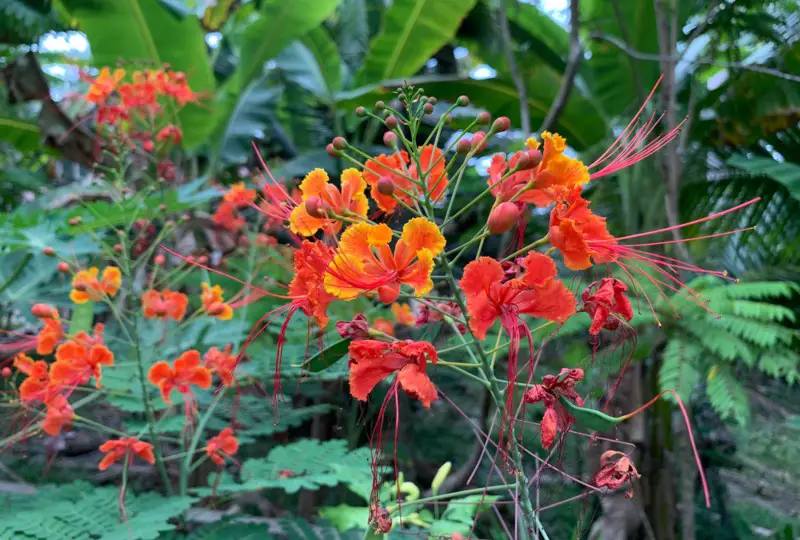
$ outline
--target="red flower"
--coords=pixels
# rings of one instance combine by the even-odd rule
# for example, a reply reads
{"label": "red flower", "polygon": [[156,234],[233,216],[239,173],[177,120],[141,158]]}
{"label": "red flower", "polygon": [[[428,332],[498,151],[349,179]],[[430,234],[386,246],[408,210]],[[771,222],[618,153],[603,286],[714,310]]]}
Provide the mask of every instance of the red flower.
{"label": "red flower", "polygon": [[411,396],[421,401],[427,409],[433,401],[438,400],[438,392],[426,372],[427,361],[438,362],[438,355],[433,345],[427,342],[397,341],[390,344],[371,340],[360,340],[351,342],[349,347],[350,355],[350,391],[352,396],[364,402],[368,395],[379,382],[396,372],[399,386]]}
{"label": "red flower", "polygon": [[289,285],[289,295],[295,298],[295,302],[306,315],[314,318],[319,328],[324,328],[328,324],[327,306],[336,298],[325,290],[324,279],[328,267],[333,260],[334,254],[333,250],[322,242],[304,240],[299,249],[294,251],[294,276]]}
{"label": "red flower", "polygon": [[58,435],[63,429],[70,426],[74,417],[74,412],[67,399],[63,394],[54,394],[45,402],[46,408],[46,413],[45,418],[42,423],[42,430],[49,435],[54,436]]}
{"label": "red flower", "polygon": [[169,124],[163,128],[157,133],[156,138],[157,141],[160,142],[167,140],[171,140],[175,145],[179,145],[182,140],[182,131],[176,125]]}
{"label": "red flower", "polygon": [[582,292],[582,298],[584,305],[581,310],[589,314],[592,319],[592,323],[589,330],[590,334],[595,335],[599,334],[601,327],[612,331],[619,327],[620,319],[611,315],[617,315],[629,322],[633,317],[632,307],[625,293],[628,289],[627,285],[623,282],[613,278],[603,278],[598,288],[596,281],[592,283]]}
{"label": "red flower", "polygon": [[[390,156],[382,154],[367,162],[363,171],[363,178],[370,187],[371,196],[381,210],[387,214],[393,213],[398,205],[396,198],[410,205],[411,199],[406,193],[411,193],[414,184],[407,178],[408,175],[402,172],[408,160],[408,154],[404,152],[398,152]],[[377,184],[379,179],[384,177],[389,178],[397,189],[394,190],[393,196],[384,195],[378,191]]]}
{"label": "red flower", "polygon": [[52,353],[55,347],[64,338],[64,331],[58,311],[54,307],[44,304],[37,304],[32,307],[32,312],[44,325],[37,335],[36,340],[37,344],[36,349],[37,354],[42,355],[47,355]]}
{"label": "red flower", "polygon": [[79,385],[87,383],[91,377],[95,378],[96,388],[101,388],[102,365],[112,366],[114,362],[114,355],[107,347],[102,344],[102,325],[97,325],[95,338],[90,337],[83,331],[57,348],[55,356],[57,361],[50,367],[50,377],[54,383],[73,387]]}
{"label": "red flower", "polygon": [[220,377],[222,383],[226,386],[231,386],[235,379],[234,374],[238,361],[237,356],[230,354],[232,346],[228,345],[221,351],[216,347],[210,348],[203,357],[205,365],[210,371]]}
{"label": "red flower", "polygon": [[557,204],[551,212],[549,235],[550,243],[561,252],[566,266],[573,270],[583,270],[592,266],[592,259],[597,263],[613,262],[617,257],[608,247],[616,243],[614,237],[607,231],[605,218],[595,215],[589,208],[589,202],[580,196],[580,190],[576,189],[570,192],[564,201]]}
{"label": "red flower", "polygon": [[155,464],[155,458],[152,444],[146,442],[140,441],[135,437],[128,437],[115,440],[110,440],[102,444],[98,449],[107,454],[100,462],[98,466],[99,470],[103,471],[107,469],[114,463],[128,456],[132,459],[134,455],[151,464]]}
{"label": "red flower", "polygon": [[221,203],[212,217],[214,223],[230,232],[237,232],[244,227],[246,221],[239,213],[235,204],[225,201]]}
{"label": "red flower", "polygon": [[156,318],[164,320],[170,318],[179,321],[184,317],[188,304],[188,299],[186,295],[168,290],[161,291],[149,290],[142,295],[142,305],[144,310],[145,318]]}
{"label": "red flower", "polygon": [[583,400],[574,389],[575,384],[584,378],[584,371],[577,368],[573,369],[563,368],[558,376],[547,375],[543,377],[543,383],[533,387],[525,393],[524,398],[525,402],[531,404],[543,402],[545,406],[545,412],[541,424],[541,438],[542,446],[546,449],[551,447],[558,431],[564,432],[568,431],[569,427],[574,420],[563,405],[558,401],[560,395],[574,402],[579,406],[583,406]]}
{"label": "red flower", "polygon": [[52,385],[51,387],[47,363],[43,361],[35,361],[25,354],[21,353],[14,358],[14,365],[16,369],[28,377],[21,384],[19,388],[20,398],[23,403],[31,403],[39,401],[45,402],[54,392]]}
{"label": "red flower", "polygon": [[238,208],[247,207],[251,205],[256,199],[256,194],[255,190],[247,188],[244,182],[240,182],[231,186],[229,190],[223,195],[223,200],[234,205]]}
{"label": "red flower", "polygon": [[207,456],[218,465],[223,465],[226,456],[232,456],[237,452],[239,445],[238,440],[233,436],[233,432],[231,428],[225,428],[217,435],[209,439],[206,449]]}
{"label": "red flower", "polygon": [[558,322],[563,322],[575,312],[575,301],[573,295],[560,280],[556,279],[557,273],[555,264],[551,258],[541,253],[531,252],[525,258],[522,263],[526,270],[520,279],[506,279],[502,265],[497,261],[489,257],[483,257],[471,262],[465,267],[460,286],[466,297],[470,328],[480,340],[485,339],[487,331],[498,318],[506,329],[516,328],[520,324],[518,314],[525,314]]}
{"label": "red flower", "polygon": [[175,387],[188,401],[192,397],[192,385],[204,389],[210,388],[211,382],[211,372],[205,367],[201,366],[200,352],[193,350],[188,350],[176,359],[173,366],[164,361],[157,362],[150,368],[148,377],[150,382],[159,387],[165,403],[170,404],[170,393]]}
{"label": "red flower", "polygon": [[601,470],[595,476],[593,482],[598,488],[607,487],[611,489],[617,489],[627,482],[629,483],[629,487],[625,495],[629,500],[633,495],[633,478],[641,478],[631,459],[623,453],[618,451],[609,450],[603,453],[600,459]]}

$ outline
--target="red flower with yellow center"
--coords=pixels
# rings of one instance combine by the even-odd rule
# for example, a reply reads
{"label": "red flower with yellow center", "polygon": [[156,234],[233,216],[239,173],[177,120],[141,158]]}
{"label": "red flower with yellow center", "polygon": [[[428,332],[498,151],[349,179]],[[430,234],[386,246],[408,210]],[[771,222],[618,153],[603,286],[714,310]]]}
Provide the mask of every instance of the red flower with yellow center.
{"label": "red flower with yellow center", "polygon": [[110,266],[104,269],[100,278],[98,280],[99,270],[95,267],[80,271],[75,274],[72,281],[72,289],[70,295],[70,299],[77,304],[83,304],[91,300],[96,301],[105,296],[111,297],[115,296],[121,285],[121,273],[118,267]]}
{"label": "red flower with yellow center", "polygon": [[173,389],[177,389],[187,401],[191,401],[192,395],[192,386],[196,386],[202,389],[208,389],[211,384],[211,374],[208,368],[202,366],[199,352],[195,350],[188,350],[175,360],[172,366],[166,361],[158,361],[150,368],[148,376],[150,382],[159,387],[163,398],[167,404],[171,404],[170,394]]}
{"label": "red flower with yellow center", "polygon": [[350,357],[350,391],[352,396],[364,402],[372,390],[379,382],[397,372],[397,384],[412,397],[418,399],[427,409],[438,397],[437,391],[426,372],[427,362],[437,363],[438,357],[435,347],[429,342],[399,341],[388,343],[370,340],[352,341],[349,347]]}
{"label": "red flower with yellow center", "polygon": [[[366,188],[366,183],[361,174],[356,169],[350,168],[342,172],[341,179],[341,192],[337,187],[330,183],[327,173],[321,169],[315,169],[306,175],[299,187],[302,195],[302,201],[291,213],[289,220],[289,227],[292,232],[305,236],[311,236],[321,229],[330,234],[336,234],[341,230],[342,222],[336,219],[330,219],[319,217],[320,213],[331,212],[338,215],[353,214],[365,217],[368,210],[368,202],[364,192]],[[315,207],[310,209],[308,204],[312,204],[312,197]]]}
{"label": "red flower with yellow center", "polygon": [[584,372],[580,369],[563,368],[557,376],[549,375],[543,376],[543,384],[534,386],[524,394],[524,401],[529,404],[543,402],[545,406],[545,412],[541,424],[541,438],[542,446],[546,449],[551,447],[558,432],[566,433],[569,429],[574,420],[567,410],[559,401],[559,395],[574,402],[579,406],[583,406],[583,400],[574,389],[575,384],[584,378]]}
{"label": "red flower with yellow center", "polygon": [[82,331],[58,347],[55,354],[56,362],[50,367],[50,377],[54,383],[71,387],[87,383],[91,377],[95,378],[97,388],[101,388],[102,370],[102,365],[111,366],[114,362],[114,355],[102,342],[102,337],[96,337],[102,335],[102,325],[98,325],[95,338],[90,337]]}
{"label": "red flower with yellow center", "polygon": [[208,315],[215,317],[221,320],[230,320],[233,316],[233,308],[228,304],[224,302],[223,289],[218,285],[211,286],[207,283],[203,282],[202,287],[201,301],[204,309]]}
{"label": "red flower with yellow center", "polygon": [[232,456],[238,451],[239,443],[234,435],[232,428],[225,428],[217,435],[209,439],[206,448],[206,453],[211,460],[218,465],[224,465],[225,458]]}
{"label": "red flower with yellow center", "polygon": [[56,345],[64,338],[64,329],[58,312],[54,307],[43,304],[35,304],[32,309],[32,313],[41,320],[43,326],[36,337],[36,352],[40,355],[47,355],[52,353]]}
{"label": "red flower with yellow center", "polygon": [[136,456],[150,464],[155,464],[155,458],[152,444],[138,440],[136,437],[128,437],[115,440],[110,440],[102,444],[99,448],[100,451],[106,454],[97,467],[102,471],[107,469],[113,464],[129,456],[129,462]]}
{"label": "red flower with yellow center", "polygon": [[325,289],[338,298],[350,300],[368,292],[377,291],[380,300],[385,303],[392,303],[398,298],[402,284],[412,287],[417,296],[427,294],[432,289],[433,283],[430,277],[434,266],[433,259],[444,250],[446,241],[436,225],[424,218],[414,218],[405,224],[402,234],[393,251],[389,245],[392,238],[392,230],[386,225],[355,224],[351,226],[343,233],[339,243],[339,249],[325,276]]}
{"label": "red flower with yellow center", "polygon": [[205,367],[217,375],[225,386],[231,386],[235,380],[234,376],[234,372],[238,363],[237,356],[230,354],[232,346],[228,345],[221,351],[216,347],[210,348],[203,357]]}
{"label": "red flower with yellow center", "polygon": [[397,323],[406,326],[416,326],[416,319],[408,303],[393,303],[391,307],[392,313]]}
{"label": "red flower with yellow center", "polygon": [[171,318],[179,322],[184,317],[188,304],[188,299],[186,295],[168,290],[161,291],[149,290],[142,295],[142,302],[145,318],[156,318],[164,320]]}

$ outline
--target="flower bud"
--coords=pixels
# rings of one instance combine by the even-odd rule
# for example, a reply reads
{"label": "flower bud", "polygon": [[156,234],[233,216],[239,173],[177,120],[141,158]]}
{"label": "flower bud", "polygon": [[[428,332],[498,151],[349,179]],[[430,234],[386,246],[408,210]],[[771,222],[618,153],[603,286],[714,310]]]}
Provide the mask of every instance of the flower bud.
{"label": "flower bud", "polygon": [[541,162],[543,157],[541,151],[537,149],[531,149],[526,152],[531,160],[532,166],[534,167],[538,166]]}
{"label": "flower bud", "polygon": [[344,150],[349,146],[345,138],[340,136],[336,136],[332,141],[331,145],[332,143],[333,148],[340,151]]}
{"label": "flower bud", "polygon": [[391,148],[397,148],[398,143],[398,139],[396,134],[390,131],[384,132],[383,139],[384,145]]}
{"label": "flower bud", "polygon": [[432,494],[437,495],[442,485],[446,478],[449,474],[452,468],[452,463],[448,461],[441,466],[435,475],[431,485]]}
{"label": "flower bud", "polygon": [[163,266],[165,264],[166,260],[164,255],[163,254],[159,254],[154,257],[154,263],[159,266]]}
{"label": "flower bud", "polygon": [[57,270],[62,273],[67,273],[72,272],[68,263],[64,261],[60,261],[57,266]]}
{"label": "flower bud", "polygon": [[356,116],[360,118],[362,118],[366,116],[366,109],[362,106],[358,106],[355,111]]}
{"label": "flower bud", "polygon": [[428,102],[435,106],[438,102],[437,98],[433,96],[429,96],[428,98]]}
{"label": "flower bud", "polygon": [[207,313],[212,316],[216,316],[221,315],[225,311],[226,307],[225,303],[219,302],[213,302],[207,309]]}
{"label": "flower bud", "polygon": [[323,200],[319,197],[315,196],[310,196],[305,202],[306,210],[310,216],[319,219],[325,218],[330,206]]}
{"label": "flower bud", "polygon": [[367,318],[362,314],[358,314],[350,321],[338,321],[336,324],[336,328],[342,338],[347,339],[360,340],[369,338],[369,324]]}
{"label": "flower bud", "polygon": [[43,319],[53,318],[58,314],[55,308],[46,304],[39,303],[33,305],[31,311],[32,315],[38,318]]}
{"label": "flower bud", "polygon": [[464,95],[460,95],[456,101],[456,104],[461,107],[465,107],[469,105],[470,101],[468,97]]}
{"label": "flower bud", "polygon": [[7,378],[11,376],[12,372],[11,368],[7,366],[4,366],[1,371],[0,369],[0,374],[3,378]]}
{"label": "flower bud", "polygon": [[326,147],[326,151],[329,156],[334,157],[340,157],[341,153],[334,148],[332,144],[329,143]]}
{"label": "flower bud", "polygon": [[395,129],[397,128],[399,123],[397,118],[395,116],[391,115],[385,119],[385,124],[388,129]]}
{"label": "flower bud", "polygon": [[71,226],[76,226],[80,224],[82,220],[81,216],[76,216],[74,217],[73,217],[68,220],[68,224]]}
{"label": "flower bud", "polygon": [[520,151],[513,156],[515,159],[515,169],[521,171],[532,169],[533,165],[529,155],[526,151]]}
{"label": "flower bud", "polygon": [[143,151],[150,153],[154,150],[154,144],[152,140],[148,140],[143,143],[142,147]]}
{"label": "flower bud", "polygon": [[162,203],[162,204],[158,205],[160,206],[158,207],[160,212],[166,212],[168,207],[167,206],[167,205]]}
{"label": "flower bud", "polygon": [[443,118],[445,123],[448,124],[452,124],[453,120],[452,114],[448,113],[443,116]]}
{"label": "flower bud", "polygon": [[480,113],[479,113],[477,117],[477,123],[480,125],[488,125],[491,121],[491,116],[489,112],[484,111]]}
{"label": "flower bud", "polygon": [[504,132],[510,129],[510,125],[511,125],[509,117],[501,117],[496,119],[492,125],[492,131],[496,133]]}
{"label": "flower bud", "polygon": [[487,145],[486,134],[482,131],[477,131],[473,136],[471,140],[472,146],[475,152],[481,152],[485,150]]}
{"label": "flower bud", "polygon": [[383,195],[388,196],[392,196],[394,189],[394,184],[391,178],[384,176],[379,179],[376,185],[378,192]]}
{"label": "flower bud", "polygon": [[520,216],[520,210],[516,204],[512,202],[504,202],[499,205],[491,212],[487,222],[489,229],[492,234],[497,234],[505,232],[512,228],[516,223]]}
{"label": "flower bud", "polygon": [[114,253],[121,254],[123,251],[123,246],[120,244],[118,243],[113,246]]}
{"label": "flower bud", "polygon": [[472,140],[464,138],[458,141],[456,148],[458,154],[467,154],[471,151],[472,147]]}
{"label": "flower bud", "polygon": [[202,255],[196,259],[199,264],[206,265],[208,264],[209,260],[207,255]]}
{"label": "flower bud", "polygon": [[374,108],[379,111],[383,110],[385,107],[385,103],[382,101],[380,100],[375,103],[375,107]]}
{"label": "flower bud", "polygon": [[434,111],[434,106],[430,103],[425,103],[423,106],[423,112],[426,114],[432,114]]}
{"label": "flower bud", "polygon": [[50,257],[54,257],[56,254],[54,248],[48,246],[44,248],[43,247],[42,253],[47,256]]}
{"label": "flower bud", "polygon": [[245,235],[243,233],[237,240],[237,245],[242,248],[247,248],[250,246],[250,242],[249,238]]}

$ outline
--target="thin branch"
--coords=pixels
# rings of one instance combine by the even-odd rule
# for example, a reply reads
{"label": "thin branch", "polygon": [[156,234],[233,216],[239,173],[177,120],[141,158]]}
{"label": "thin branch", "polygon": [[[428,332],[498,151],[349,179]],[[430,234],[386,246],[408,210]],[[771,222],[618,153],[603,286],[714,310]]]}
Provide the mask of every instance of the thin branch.
{"label": "thin branch", "polygon": [[[629,57],[640,60],[661,62],[679,60],[680,56],[645,53],[634,49],[630,47],[622,40],[614,36],[598,32],[591,32],[589,35],[590,39],[606,41],[614,45],[626,53]],[[700,65],[708,65],[730,69],[738,69],[760,73],[795,82],[800,82],[800,76],[793,75],[779,70],[758,65],[741,63],[742,62],[721,62],[710,60],[700,59],[693,63]]]}
{"label": "thin branch", "polygon": [[520,114],[521,128],[526,135],[531,132],[531,128],[526,85],[519,71],[513,49],[513,43],[509,26],[506,8],[506,0],[500,0],[496,15],[498,20],[504,51],[509,71],[515,85],[518,95],[520,103]]}
{"label": "thin branch", "polygon": [[552,104],[538,132],[548,131],[552,129],[556,124],[566,105],[572,90],[580,61],[583,56],[583,49],[581,45],[579,36],[580,22],[579,0],[571,0],[570,5],[570,53],[568,62],[564,74],[564,79],[555,100]]}

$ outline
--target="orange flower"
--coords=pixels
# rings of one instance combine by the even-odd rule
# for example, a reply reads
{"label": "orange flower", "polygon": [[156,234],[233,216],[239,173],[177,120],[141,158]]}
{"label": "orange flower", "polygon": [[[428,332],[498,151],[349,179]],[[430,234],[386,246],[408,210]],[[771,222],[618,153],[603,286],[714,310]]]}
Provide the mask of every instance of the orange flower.
{"label": "orange flower", "polygon": [[112,73],[108,67],[103,67],[96,78],[90,79],[91,83],[86,96],[87,101],[98,104],[103,104],[111,95],[116,89],[118,84],[125,75],[125,70],[121,69],[117,69]]}
{"label": "orange flower", "polygon": [[163,398],[167,404],[171,404],[170,393],[175,387],[186,398],[191,397],[193,385],[203,389],[209,388],[211,384],[211,372],[205,367],[201,366],[200,353],[194,349],[185,352],[174,361],[174,367],[164,361],[157,362],[150,368],[148,377],[150,382],[159,387]]}
{"label": "orange flower", "polygon": [[213,214],[212,219],[215,224],[231,232],[237,232],[244,227],[246,221],[238,212],[236,204],[231,202],[223,201],[218,207],[215,213]]}
{"label": "orange flower", "polygon": [[433,283],[430,277],[433,269],[433,258],[442,252],[445,246],[445,240],[437,226],[424,218],[415,218],[406,223],[393,252],[389,246],[392,236],[392,230],[385,224],[373,225],[363,223],[350,226],[342,235],[339,244],[339,249],[325,276],[325,289],[338,298],[351,300],[366,292],[377,291],[381,302],[392,303],[398,298],[402,283],[411,286],[418,296],[426,294],[432,289]]}
{"label": "orange flower", "polygon": [[221,320],[230,320],[233,316],[233,309],[229,304],[224,303],[222,287],[218,285],[211,286],[207,283],[203,282],[201,300],[206,313]]}
{"label": "orange flower", "polygon": [[33,314],[39,318],[44,325],[37,335],[36,339],[37,343],[36,352],[40,355],[47,355],[52,353],[55,347],[64,338],[64,329],[58,312],[54,307],[43,304],[37,304],[33,306]]}
{"label": "orange flower", "polygon": [[246,207],[256,200],[256,194],[255,190],[247,188],[244,182],[240,182],[231,186],[229,190],[224,194],[223,198],[224,202],[233,203],[237,208]]}
{"label": "orange flower", "polygon": [[[442,151],[438,148],[432,145],[426,145],[421,148],[419,159],[422,174],[427,176],[425,181],[431,202],[438,202],[443,197],[449,181],[445,171],[446,161]],[[410,165],[409,172],[411,177],[419,180],[421,175],[416,171],[416,165]],[[418,186],[416,186],[421,195],[424,195]]]}
{"label": "orange flower", "polygon": [[[331,212],[341,215],[349,215],[366,216],[368,209],[368,202],[364,192],[366,188],[366,183],[361,174],[354,168],[343,171],[341,178],[341,191],[335,186],[329,183],[329,177],[323,169],[315,169],[308,173],[299,187],[302,194],[302,201],[291,213],[289,220],[289,227],[292,232],[305,236],[311,236],[321,229],[330,234],[337,234],[342,226],[342,222],[336,219],[330,219],[315,217],[309,214],[308,201],[313,197],[317,206],[327,205]],[[318,209],[311,212],[316,213]]]}
{"label": "orange flower", "polygon": [[217,347],[210,348],[203,357],[205,366],[213,373],[219,376],[225,386],[230,386],[234,381],[234,374],[238,361],[237,356],[230,354],[231,349],[231,345],[227,345],[221,352]]}
{"label": "orange flower", "polygon": [[19,353],[14,359],[14,367],[20,372],[27,375],[26,379],[22,382],[19,388],[20,398],[23,403],[30,403],[38,401],[45,402],[52,396],[55,391],[53,387],[50,383],[50,378],[48,370],[48,364],[43,361],[35,361],[23,353]]}
{"label": "orange flower", "polygon": [[73,278],[70,299],[77,304],[83,304],[91,300],[97,301],[105,295],[111,297],[115,296],[121,285],[121,273],[118,267],[110,266],[104,269],[102,273],[102,277],[98,279],[99,270],[95,267],[77,272]]}
{"label": "orange flower", "polygon": [[54,436],[58,435],[63,429],[71,426],[74,415],[74,411],[65,396],[61,394],[54,394],[45,402],[46,408],[46,413],[42,425],[43,431],[49,435]]}
{"label": "orange flower", "polygon": [[161,291],[149,290],[142,295],[142,304],[144,311],[145,318],[156,318],[164,320],[170,318],[179,321],[184,317],[188,304],[188,299],[186,295],[168,290]]}
{"label": "orange flower", "polygon": [[289,294],[308,317],[314,317],[319,328],[325,328],[328,322],[327,307],[335,298],[326,289],[324,283],[327,269],[333,259],[333,250],[321,242],[303,241],[299,249],[294,251],[294,276],[289,285]]}
{"label": "orange flower", "polygon": [[395,333],[394,326],[392,322],[386,319],[382,318],[376,318],[373,324],[373,328],[390,336],[394,337]]}
{"label": "orange flower", "polygon": [[[393,213],[398,205],[396,198],[410,205],[411,199],[407,193],[412,193],[413,184],[402,171],[406,170],[406,165],[409,155],[405,152],[398,152],[390,156],[382,154],[367,162],[364,167],[363,174],[364,179],[370,187],[370,193],[372,198],[377,204],[379,208],[387,214]],[[393,195],[384,195],[378,191],[377,186],[378,180],[384,177],[389,178],[394,186],[400,189],[395,189]]]}
{"label": "orange flower", "polygon": [[239,446],[239,442],[233,435],[233,430],[230,428],[225,428],[217,435],[209,439],[206,449],[207,456],[218,465],[224,465],[225,457],[234,455],[237,451]]}
{"label": "orange flower", "polygon": [[391,309],[396,322],[401,325],[412,326],[416,326],[416,319],[412,312],[411,307],[406,303],[392,303]]}
{"label": "orange flower", "polygon": [[562,282],[556,279],[557,273],[555,264],[551,258],[541,253],[531,252],[525,258],[522,263],[526,270],[522,277],[506,280],[502,265],[497,261],[489,257],[482,257],[466,265],[460,285],[466,296],[470,328],[479,340],[485,339],[487,331],[498,318],[507,330],[518,327],[518,314],[524,314],[562,323],[575,312],[575,300],[572,294]]}
{"label": "orange flower", "polygon": [[112,366],[114,362],[114,354],[102,344],[102,338],[90,338],[85,332],[81,332],[57,348],[55,356],[57,361],[50,367],[50,377],[54,383],[71,387],[87,383],[91,377],[95,377],[96,387],[101,389],[102,365]]}
{"label": "orange flower", "polygon": [[140,441],[135,437],[128,437],[115,440],[110,440],[102,444],[98,449],[107,455],[99,462],[98,467],[100,471],[104,471],[118,461],[130,455],[129,462],[136,456],[151,464],[155,464],[155,458],[152,444],[146,442]]}
{"label": "orange flower", "polygon": [[607,487],[611,489],[617,489],[627,482],[629,483],[629,487],[625,495],[626,498],[631,499],[633,495],[633,478],[639,479],[640,476],[630,457],[623,453],[618,451],[608,450],[601,455],[600,462],[601,469],[595,476],[593,482],[598,488]]}
{"label": "orange flower", "polygon": [[[615,258],[614,251],[609,247],[616,244],[613,236],[607,231],[605,218],[595,215],[589,208],[589,202],[581,197],[579,190],[573,190],[564,201],[556,205],[551,212],[550,220],[549,237],[551,244],[561,252],[566,266],[573,270],[583,270],[592,266],[592,259],[597,263],[612,262]],[[593,243],[600,244],[596,247]]]}
{"label": "orange flower", "polygon": [[[588,169],[580,160],[563,155],[566,148],[566,140],[557,134],[542,132],[544,147],[539,164],[531,169],[518,172],[510,175],[501,182],[502,177],[508,169],[516,167],[519,160],[523,153],[517,153],[506,162],[505,156],[501,154],[494,155],[489,170],[489,184],[492,188],[491,193],[503,201],[509,200],[523,188],[528,187],[526,191],[517,197],[516,202],[529,203],[542,207],[548,206],[558,199],[564,190],[581,186],[590,180]],[[538,151],[540,143],[530,138],[525,142],[530,151]]]}
{"label": "orange flower", "polygon": [[425,371],[429,360],[435,364],[439,359],[435,348],[430,342],[397,341],[390,344],[371,340],[352,341],[349,346],[350,358],[350,390],[352,397],[365,402],[368,395],[379,382],[397,372],[397,384],[411,396],[419,400],[427,409],[438,397],[437,390]]}

